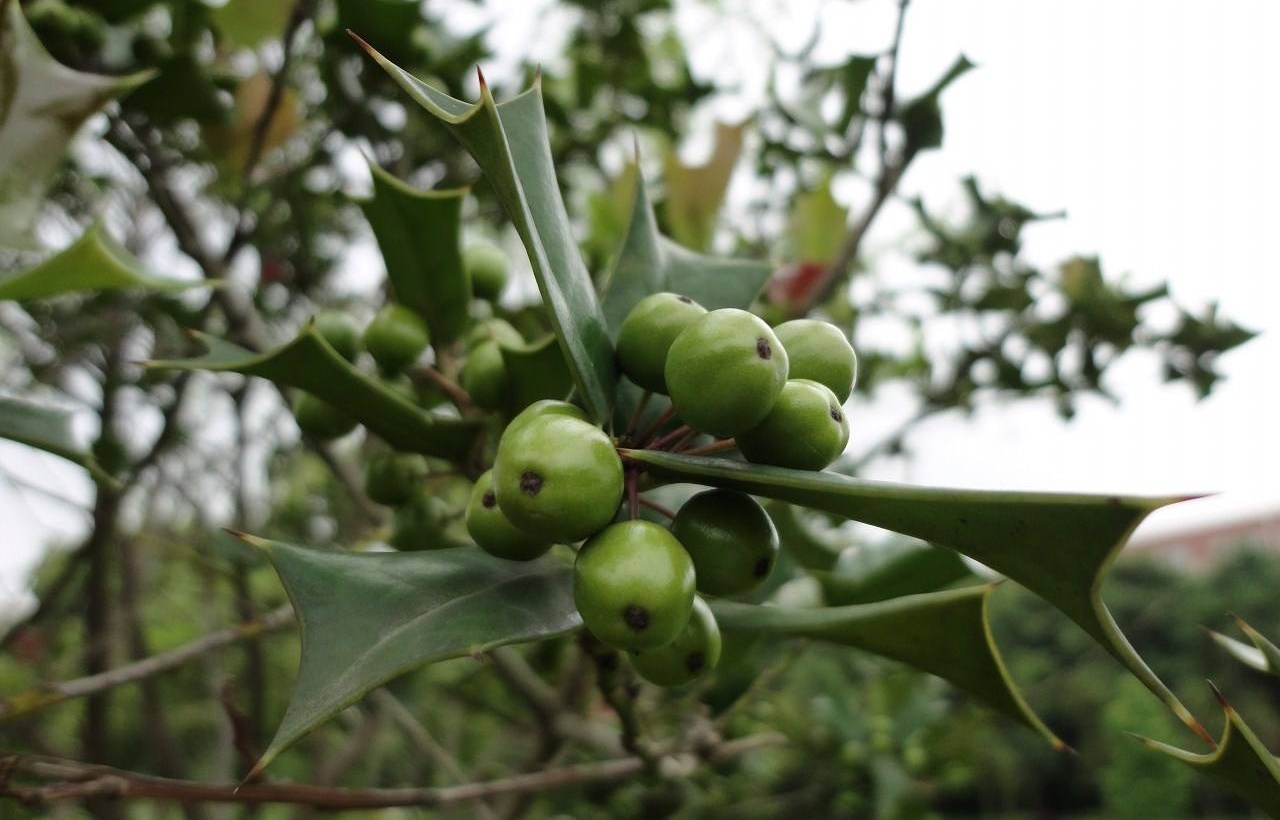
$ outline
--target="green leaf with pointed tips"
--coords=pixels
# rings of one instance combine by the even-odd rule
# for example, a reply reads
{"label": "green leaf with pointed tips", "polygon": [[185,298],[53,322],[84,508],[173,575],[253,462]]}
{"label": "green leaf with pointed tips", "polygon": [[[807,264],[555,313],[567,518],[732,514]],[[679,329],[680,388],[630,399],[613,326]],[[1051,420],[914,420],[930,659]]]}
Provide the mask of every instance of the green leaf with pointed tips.
{"label": "green leaf with pointed tips", "polygon": [[1252,642],[1251,646],[1215,631],[1210,631],[1210,635],[1219,645],[1240,662],[1258,671],[1280,676],[1280,648],[1240,618],[1235,618],[1236,622],[1239,627]]}
{"label": "green leaf with pointed tips", "polygon": [[992,638],[987,615],[988,599],[993,587],[986,585],[958,590],[908,596],[875,604],[809,609],[791,609],[718,601],[711,604],[720,628],[726,632],[765,633],[822,640],[865,650],[903,662],[944,679],[997,711],[1037,731],[1059,749],[1066,745],[1051,732],[1027,705],[1013,683]]}
{"label": "green leaf with pointed tips", "polygon": [[31,269],[0,279],[0,300],[24,300],[46,298],[83,291],[120,290],[134,288],[169,291],[209,285],[204,281],[182,281],[155,277],[145,273],[143,264],[125,248],[107,235],[100,225],[94,225],[87,230],[81,238],[64,250]]}
{"label": "green leaf with pointed tips", "polygon": [[528,562],[503,561],[472,547],[405,553],[354,553],[311,549],[244,536],[247,541],[266,550],[289,595],[301,628],[301,662],[289,705],[273,740],[253,769],[255,773],[266,767],[281,751],[380,684],[420,666],[512,644],[562,635],[582,625],[573,601],[571,570],[550,556]]}
{"label": "green leaf with pointed tips", "polygon": [[559,346],[554,337],[549,336],[544,340],[519,347],[498,344],[507,373],[511,405],[510,410],[513,415],[534,402],[543,399],[563,400],[568,396],[573,386],[572,378]]}
{"label": "green leaf with pointed tips", "polygon": [[975,581],[975,576],[957,552],[926,543],[912,542],[870,546],[844,551],[831,571],[809,571],[820,581],[828,604],[835,606],[871,603],[908,595],[935,591],[962,581]]}
{"label": "green leaf with pointed tips", "polygon": [[747,309],[771,274],[771,267],[763,262],[712,257],[692,252],[661,236],[643,180],[637,174],[631,222],[608,283],[604,299],[604,314],[615,337],[627,314],[636,303],[652,293],[669,291],[688,296],[708,309],[731,308]]}
{"label": "green leaf with pointed tips", "polygon": [[765,506],[779,535],[781,546],[806,570],[828,571],[834,568],[842,551],[849,546],[815,532],[806,520],[806,513],[798,506],[772,500]]}
{"label": "green leaf with pointed tips", "polygon": [[693,482],[728,488],[789,502],[919,538],[961,552],[1032,590],[1070,617],[1158,696],[1184,723],[1209,743],[1213,741],[1194,717],[1139,656],[1115,622],[1100,596],[1103,574],[1139,522],[1155,509],[1183,499],[941,489],[862,480],[827,472],[811,472],[759,466],[722,459],[681,456],[657,451],[623,451],[626,456],[646,464],[650,478],[658,483]]}
{"label": "green leaf with pointed tips", "polygon": [[367,51],[414,100],[440,121],[471,154],[489,180],[526,249],[554,329],[586,409],[596,420],[608,420],[612,408],[613,388],[617,378],[611,344],[601,307],[576,241],[560,192],[551,157],[541,93],[539,85],[498,106],[485,83],[481,85],[481,100],[469,105],[421,82],[361,41]]}
{"label": "green leaf with pointed tips", "polygon": [[1219,700],[1225,711],[1226,721],[1222,737],[1213,751],[1206,754],[1196,754],[1171,745],[1140,736],[1134,736],[1150,749],[1166,754],[1234,790],[1272,818],[1280,819],[1280,762],[1262,743],[1237,712],[1218,694]]}
{"label": "green leaf with pointed tips", "polygon": [[55,61],[37,38],[24,17],[18,0],[1,0],[0,5],[0,246],[35,248],[33,227],[51,180],[62,161],[69,144],[81,125],[103,106],[154,76],[149,72],[125,76],[106,76],[77,72]]}
{"label": "green leaf with pointed tips", "polygon": [[43,405],[11,397],[0,397],[0,439],[8,439],[55,455],[84,467],[97,481],[110,483],[114,480],[99,467],[91,455],[77,440],[72,428],[72,414],[62,409]]}
{"label": "green leaf with pointed tips", "polygon": [[287,345],[265,353],[256,353],[212,336],[193,334],[209,348],[205,355],[189,359],[147,362],[149,368],[233,372],[265,378],[277,383],[309,392],[331,404],[398,449],[458,461],[471,453],[477,438],[483,431],[483,425],[477,421],[437,416],[423,410],[354,367],[333,350],[313,326],[309,327]]}
{"label": "green leaf with pointed tips", "polygon": [[406,185],[372,163],[373,195],[359,203],[377,239],[397,301],[413,310],[427,323],[433,345],[443,347],[457,339],[467,328],[472,295],[470,280],[463,265],[460,237],[462,204],[467,190],[421,191]]}

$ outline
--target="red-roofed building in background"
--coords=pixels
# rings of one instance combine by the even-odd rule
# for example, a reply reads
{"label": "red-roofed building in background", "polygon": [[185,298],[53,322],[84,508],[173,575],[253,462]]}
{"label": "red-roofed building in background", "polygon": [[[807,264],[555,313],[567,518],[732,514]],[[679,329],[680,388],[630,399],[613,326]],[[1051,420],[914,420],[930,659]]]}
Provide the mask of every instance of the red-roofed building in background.
{"label": "red-roofed building in background", "polygon": [[1137,536],[1126,548],[1123,556],[1148,557],[1166,561],[1180,570],[1192,573],[1205,573],[1234,551],[1241,548],[1252,548],[1280,555],[1280,509],[1150,537]]}

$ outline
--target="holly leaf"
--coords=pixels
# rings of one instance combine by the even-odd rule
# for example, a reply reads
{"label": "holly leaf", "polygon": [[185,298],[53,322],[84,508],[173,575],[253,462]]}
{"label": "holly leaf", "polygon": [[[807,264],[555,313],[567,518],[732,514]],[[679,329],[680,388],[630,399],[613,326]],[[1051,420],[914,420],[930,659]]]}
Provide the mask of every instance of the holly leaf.
{"label": "holly leaf", "polygon": [[162,291],[171,291],[211,285],[205,281],[183,281],[156,277],[146,273],[143,263],[107,234],[100,224],[88,228],[81,238],[59,253],[28,270],[0,279],[0,300],[24,300],[48,298],[80,291],[121,290],[135,288]]}
{"label": "holly leaf", "polygon": [[805,519],[805,515],[799,506],[779,502],[771,502],[765,505],[779,535],[781,545],[799,565],[810,571],[830,571],[835,567],[841,552],[849,546],[814,532]]}
{"label": "holly leaf", "polygon": [[498,344],[507,373],[512,416],[537,400],[550,399],[563,400],[568,396],[573,386],[572,378],[559,346],[553,336],[520,347]]}
{"label": "holly leaf", "polygon": [[457,461],[469,456],[484,428],[481,422],[430,414],[351,365],[326,342],[310,323],[301,334],[284,346],[265,353],[256,353],[216,337],[198,333],[192,336],[207,346],[205,355],[187,359],[145,362],[147,368],[233,372],[265,378],[273,382],[312,393],[350,416],[397,449]]}
{"label": "holly leaf", "polygon": [[246,541],[265,550],[280,577],[297,615],[301,633],[301,660],[288,707],[273,740],[253,768],[250,779],[270,764],[281,751],[376,687],[419,666],[461,656],[477,654],[499,646],[543,639],[571,632],[582,624],[573,601],[571,569],[550,556],[528,562],[502,561],[472,547],[404,553],[356,553],[312,549],[240,535]]}
{"label": "holly leaf", "polygon": [[1234,620],[1251,642],[1252,646],[1211,630],[1210,635],[1214,641],[1240,662],[1256,670],[1280,677],[1280,648],[1239,617]]}
{"label": "holly leaf", "polygon": [[589,413],[598,421],[606,421],[611,413],[616,372],[611,344],[601,307],[572,230],[553,166],[539,80],[531,89],[498,106],[481,76],[481,99],[470,105],[431,87],[405,72],[362,40],[357,39],[367,52],[416,102],[438,119],[474,158],[490,182],[526,249],[545,305],[579,393]]}
{"label": "holly leaf", "polygon": [[377,239],[397,301],[415,311],[427,323],[433,344],[439,349],[457,339],[467,327],[472,293],[470,280],[463,265],[460,239],[462,203],[468,190],[424,191],[410,187],[370,162],[373,181],[373,196],[359,203]]}
{"label": "holly leaf", "polygon": [[787,246],[790,258],[799,262],[813,262],[826,263],[836,258],[845,239],[845,230],[848,217],[848,209],[838,204],[831,194],[831,179],[829,175],[819,186],[810,191],[798,193],[793,200],[787,226]]}
{"label": "holly leaf", "polygon": [[992,637],[988,617],[988,601],[993,585],[986,585],[957,590],[913,595],[872,604],[818,608],[787,608],[718,601],[711,604],[720,628],[729,633],[771,634],[809,638],[857,648],[897,660],[944,679],[990,707],[1038,732],[1058,749],[1067,748],[1028,706],[1010,678]]}
{"label": "holly leaf", "polygon": [[666,185],[665,216],[676,241],[690,248],[705,249],[710,246],[719,212],[733,173],[739,159],[748,120],[736,124],[716,123],[712,153],[706,163],[698,166],[688,166],[681,161],[676,144],[668,148],[664,164],[664,178]]}
{"label": "holly leaf", "polygon": [[85,468],[96,481],[110,484],[115,480],[99,467],[91,454],[75,436],[73,428],[73,415],[66,410],[11,397],[0,397],[0,438],[17,442],[53,454]]}
{"label": "holly leaf", "polygon": [[712,257],[696,253],[680,246],[660,234],[643,179],[637,173],[630,225],[607,284],[604,299],[604,315],[615,338],[624,318],[636,303],[652,293],[669,291],[688,296],[709,310],[724,308],[747,309],[771,274],[771,267],[765,262]]}
{"label": "holly leaf", "polygon": [[871,603],[913,594],[935,591],[964,580],[974,580],[974,575],[957,552],[926,543],[910,542],[861,547],[844,550],[831,571],[811,570],[810,574],[817,578],[822,587],[827,604],[835,606]]}
{"label": "holly leaf", "polygon": [[0,246],[35,248],[33,226],[52,177],[60,166],[69,144],[82,124],[105,105],[154,76],[150,71],[126,76],[103,76],[75,71],[54,60],[29,26],[17,0],[0,0],[0,183]]}
{"label": "holly leaf", "polygon": [[727,460],[639,450],[621,452],[646,466],[650,479],[658,483],[697,482],[785,501],[916,537],[963,553],[1028,588],[1071,618],[1166,704],[1187,726],[1212,745],[1212,738],[1189,711],[1145,663],[1116,624],[1099,593],[1104,573],[1136,526],[1152,511],[1185,498],[1154,498],[1123,496],[962,490],[921,487],[857,479],[827,472],[812,472],[761,466]]}
{"label": "holly leaf", "polygon": [[1214,750],[1206,754],[1196,754],[1171,745],[1140,736],[1134,736],[1148,748],[1172,757],[1237,792],[1253,805],[1273,818],[1280,818],[1280,762],[1262,743],[1241,717],[1215,687],[1214,692],[1224,710],[1226,719],[1222,736]]}

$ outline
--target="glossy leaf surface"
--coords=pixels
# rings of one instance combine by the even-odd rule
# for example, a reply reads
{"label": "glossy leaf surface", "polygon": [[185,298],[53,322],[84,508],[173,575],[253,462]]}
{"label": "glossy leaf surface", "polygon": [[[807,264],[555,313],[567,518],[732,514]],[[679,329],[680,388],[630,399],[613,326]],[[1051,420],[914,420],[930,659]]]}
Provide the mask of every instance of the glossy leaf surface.
{"label": "glossy leaf surface", "polygon": [[10,397],[0,397],[0,438],[17,442],[55,455],[84,467],[96,480],[110,482],[111,478],[97,465],[92,456],[77,439],[72,428],[72,414],[62,409]]}

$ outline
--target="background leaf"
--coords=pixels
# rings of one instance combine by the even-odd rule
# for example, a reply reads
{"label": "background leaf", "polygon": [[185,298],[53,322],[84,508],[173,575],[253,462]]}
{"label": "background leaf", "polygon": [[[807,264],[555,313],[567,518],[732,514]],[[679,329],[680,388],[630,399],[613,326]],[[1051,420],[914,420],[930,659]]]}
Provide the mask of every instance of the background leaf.
{"label": "background leaf", "polygon": [[664,209],[666,220],[676,241],[685,246],[699,250],[707,250],[711,245],[720,209],[739,157],[748,120],[736,124],[716,123],[712,153],[705,164],[689,167],[679,158],[678,145],[669,146],[664,163],[664,178],[666,194]]}
{"label": "background leaf", "polygon": [[710,310],[729,307],[747,309],[773,270],[767,263],[749,260],[715,258],[695,253],[678,245],[660,234],[643,179],[637,173],[630,225],[606,287],[603,311],[614,336],[627,314],[636,303],[653,292],[672,291],[688,296]]}
{"label": "background leaf", "polygon": [[184,281],[155,277],[145,273],[142,262],[108,235],[100,224],[88,228],[80,239],[59,253],[30,269],[0,280],[0,300],[24,300],[52,297],[75,292],[93,290],[119,290],[133,288],[167,291],[209,286],[207,281]]}
{"label": "background leaf", "polygon": [[1187,725],[1211,745],[1213,740],[1189,711],[1145,663],[1120,630],[1100,597],[1101,577],[1136,526],[1153,510],[1182,499],[940,489],[862,480],[827,472],[811,472],[760,466],[720,459],[680,456],[658,451],[624,451],[626,456],[647,465],[651,478],[659,483],[696,482],[778,499],[919,538],[959,551],[1039,594],[1083,628],[1151,690]]}
{"label": "background leaf", "polygon": [[616,374],[610,339],[592,281],[583,261],[559,189],[550,150],[541,93],[539,85],[498,106],[485,83],[481,84],[481,99],[472,106],[428,86],[407,73],[362,41],[367,51],[415,101],[443,123],[479,164],[525,245],[556,335],[588,412],[600,422],[610,418]]}
{"label": "background leaf", "polygon": [[855,606],[802,609],[790,609],[717,601],[711,606],[723,631],[807,637],[857,648],[888,657],[941,677],[1001,713],[1020,722],[1045,736],[1057,749],[1066,747],[1026,704],[1009,677],[990,632],[986,604],[993,587],[986,585],[959,590],[909,596],[891,601]]}
{"label": "background leaf", "polygon": [[55,455],[84,467],[96,480],[110,483],[114,480],[98,466],[92,456],[77,440],[72,428],[73,415],[65,410],[10,397],[0,397],[0,438],[11,440]]}
{"label": "background leaf", "polygon": [[1280,648],[1273,643],[1243,620],[1237,617],[1236,623],[1254,645],[1248,645],[1215,631],[1210,631],[1210,635],[1221,647],[1238,660],[1253,669],[1280,677]]}
{"label": "background leaf", "polygon": [[209,349],[205,355],[189,359],[148,362],[146,366],[159,369],[227,371],[266,378],[278,384],[307,391],[335,406],[398,449],[457,461],[469,455],[483,429],[481,422],[431,415],[354,367],[334,351],[310,325],[304,332],[283,347],[260,354],[206,334],[195,334]]}
{"label": "background leaf", "polygon": [[573,602],[570,568],[549,556],[530,562],[507,562],[470,547],[407,553],[355,553],[315,550],[243,536],[246,540],[266,550],[292,601],[301,629],[301,661],[289,705],[273,740],[253,770],[262,771],[282,750],[380,684],[421,665],[483,651],[504,645],[552,637],[575,630],[582,624]]}
{"label": "background leaf", "polygon": [[924,543],[912,542],[856,547],[845,550],[830,571],[810,570],[810,574],[817,578],[822,586],[825,599],[832,606],[872,603],[902,596],[935,591],[962,581],[975,579],[974,574],[955,551]]}
{"label": "background leaf", "polygon": [[462,204],[467,190],[424,191],[411,188],[371,162],[373,196],[359,203],[377,239],[397,301],[413,310],[427,322],[433,345],[439,349],[458,338],[470,322],[471,283],[463,266],[460,237]]}

